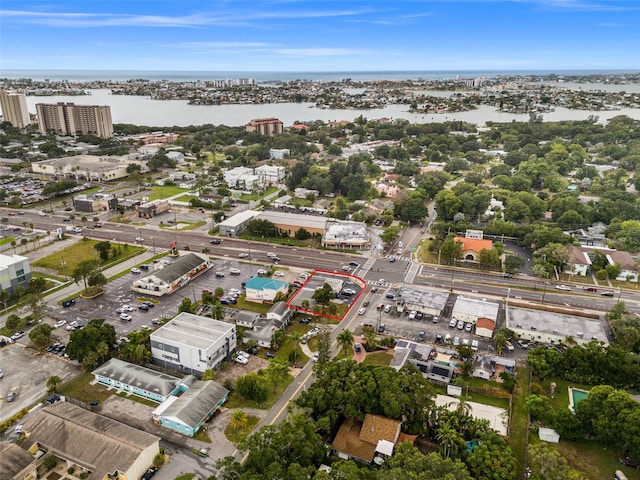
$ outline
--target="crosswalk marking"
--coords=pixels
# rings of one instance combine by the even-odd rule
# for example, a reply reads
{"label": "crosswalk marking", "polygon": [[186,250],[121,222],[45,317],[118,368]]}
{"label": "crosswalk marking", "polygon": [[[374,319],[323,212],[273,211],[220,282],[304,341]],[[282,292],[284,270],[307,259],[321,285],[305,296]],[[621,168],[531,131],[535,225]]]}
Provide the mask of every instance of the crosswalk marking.
{"label": "crosswalk marking", "polygon": [[371,285],[383,287],[390,287],[392,283],[386,282],[381,283],[375,280],[368,280],[366,284]]}
{"label": "crosswalk marking", "polygon": [[412,261],[411,257],[402,256],[390,255],[386,255],[386,257],[384,257],[388,259],[395,258],[396,261],[403,261],[411,263]]}

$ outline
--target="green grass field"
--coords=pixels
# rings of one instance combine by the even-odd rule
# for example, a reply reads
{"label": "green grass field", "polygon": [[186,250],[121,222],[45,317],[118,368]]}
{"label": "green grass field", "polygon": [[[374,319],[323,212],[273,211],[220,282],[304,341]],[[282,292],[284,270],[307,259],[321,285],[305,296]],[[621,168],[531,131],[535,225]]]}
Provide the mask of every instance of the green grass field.
{"label": "green grass field", "polygon": [[188,189],[184,189],[174,185],[168,186],[160,186],[156,185],[151,188],[152,192],[149,196],[149,201],[171,197],[180,193],[186,192],[190,191]]}
{"label": "green grass field", "polygon": [[368,354],[363,362],[364,364],[368,364],[380,366],[389,366],[393,356],[388,354],[384,352],[376,352]]}
{"label": "green grass field", "polygon": [[[125,244],[112,243],[112,249],[115,248],[119,251],[116,256],[109,258],[108,262],[102,262],[99,257],[94,255],[94,245],[100,242],[95,240],[85,239],[38,260],[32,263],[35,266],[56,270],[61,277],[66,271],[66,275],[70,277],[80,261],[88,259],[97,259],[103,265],[113,265],[146,251],[144,247]],[[63,269],[63,259],[65,264]]]}
{"label": "green grass field", "polygon": [[259,421],[257,417],[252,416],[248,416],[246,424],[240,427],[233,428],[231,424],[227,425],[224,433],[228,440],[235,443],[238,443],[248,436],[252,431]]}

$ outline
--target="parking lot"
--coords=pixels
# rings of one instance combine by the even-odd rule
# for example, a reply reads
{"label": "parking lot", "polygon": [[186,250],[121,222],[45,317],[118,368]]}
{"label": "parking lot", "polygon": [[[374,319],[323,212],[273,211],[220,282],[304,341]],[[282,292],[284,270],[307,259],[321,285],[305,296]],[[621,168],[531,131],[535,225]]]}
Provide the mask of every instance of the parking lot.
{"label": "parking lot", "polygon": [[[434,321],[433,317],[424,314],[420,319],[418,314],[412,318],[409,310],[402,313],[397,312],[395,300],[386,296],[387,293],[393,293],[393,289],[377,289],[376,293],[371,293],[370,287],[364,300],[369,302],[365,312],[361,317],[361,325],[372,325],[375,329],[383,325],[383,334],[392,336],[397,339],[403,339],[417,341],[423,341],[427,343],[436,344],[436,335],[441,335],[443,346],[448,333],[451,341],[447,344],[452,348],[456,336],[461,344],[465,338],[470,344],[474,340],[478,340],[478,351],[489,352],[494,352],[493,342],[486,338],[475,336],[473,329],[466,331],[463,324],[463,329],[459,329],[457,323],[455,327],[449,327],[450,317],[443,316]],[[424,340],[419,340],[422,331]],[[380,304],[384,308],[379,309]]]}
{"label": "parking lot", "polygon": [[[76,375],[80,370],[75,362],[70,362],[54,354],[48,353],[41,353],[25,348],[21,343],[7,345],[0,349],[0,368],[4,371],[4,376],[0,381],[0,421],[7,419],[23,408],[28,408],[46,396],[46,380],[55,374],[65,381]],[[16,392],[16,399],[12,402],[7,402],[6,398],[9,392]]]}
{"label": "parking lot", "polygon": [[[243,262],[239,258],[224,257],[214,259],[214,267],[193,280],[190,284],[171,294],[160,297],[144,297],[144,300],[150,300],[156,305],[147,311],[138,310],[138,307],[143,299],[141,295],[131,291],[131,285],[134,280],[147,273],[137,274],[129,273],[106,284],[104,295],[91,299],[77,297],[75,302],[66,308],[59,305],[51,305],[50,315],[54,321],[63,319],[68,322],[75,321],[85,324],[91,319],[102,318],[115,327],[118,337],[125,336],[132,331],[141,329],[146,326],[151,328],[164,317],[174,317],[183,299],[189,297],[192,301],[200,299],[204,289],[214,291],[218,287],[222,287],[226,293],[231,289],[241,289],[243,283],[266,267],[262,265]],[[273,270],[282,271],[282,276],[272,276],[276,279],[291,282],[298,279],[299,272],[290,271],[284,267],[277,267]],[[117,310],[124,305],[132,306],[132,311],[127,312],[131,317],[131,321],[122,321]],[[69,333],[62,327],[54,331],[63,343],[68,342]],[[235,269],[241,273],[232,275],[230,269]],[[225,276],[216,276],[216,272],[223,274]]]}

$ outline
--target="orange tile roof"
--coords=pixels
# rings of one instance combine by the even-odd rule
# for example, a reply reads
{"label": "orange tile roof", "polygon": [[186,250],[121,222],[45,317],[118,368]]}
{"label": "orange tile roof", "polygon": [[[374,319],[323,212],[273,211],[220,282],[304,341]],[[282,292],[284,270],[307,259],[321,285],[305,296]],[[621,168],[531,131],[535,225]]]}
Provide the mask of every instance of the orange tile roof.
{"label": "orange tile roof", "polygon": [[490,330],[494,330],[495,326],[495,321],[492,320],[487,318],[478,318],[477,322],[476,323],[476,329],[481,328],[489,329]]}
{"label": "orange tile roof", "polygon": [[491,250],[493,246],[491,240],[479,239],[474,239],[462,237],[454,237],[454,242],[463,242],[463,251],[471,251],[477,253],[481,251],[479,250],[486,249]]}

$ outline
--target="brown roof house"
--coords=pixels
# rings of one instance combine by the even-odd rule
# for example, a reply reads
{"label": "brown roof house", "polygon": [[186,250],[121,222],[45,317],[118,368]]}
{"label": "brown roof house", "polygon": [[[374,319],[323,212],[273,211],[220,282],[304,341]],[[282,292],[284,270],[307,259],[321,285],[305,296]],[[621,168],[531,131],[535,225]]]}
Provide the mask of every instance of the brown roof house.
{"label": "brown roof house", "polygon": [[491,250],[493,247],[493,241],[486,239],[482,239],[459,237],[454,237],[454,242],[462,242],[463,256],[464,260],[475,261],[478,259],[479,252],[483,249]]}
{"label": "brown roof house", "polygon": [[398,441],[401,431],[401,422],[384,417],[370,414],[366,415],[363,423],[350,419],[346,420],[340,428],[331,446],[338,456],[343,459],[354,459],[370,463],[377,457],[388,457],[393,455],[393,450]]}

